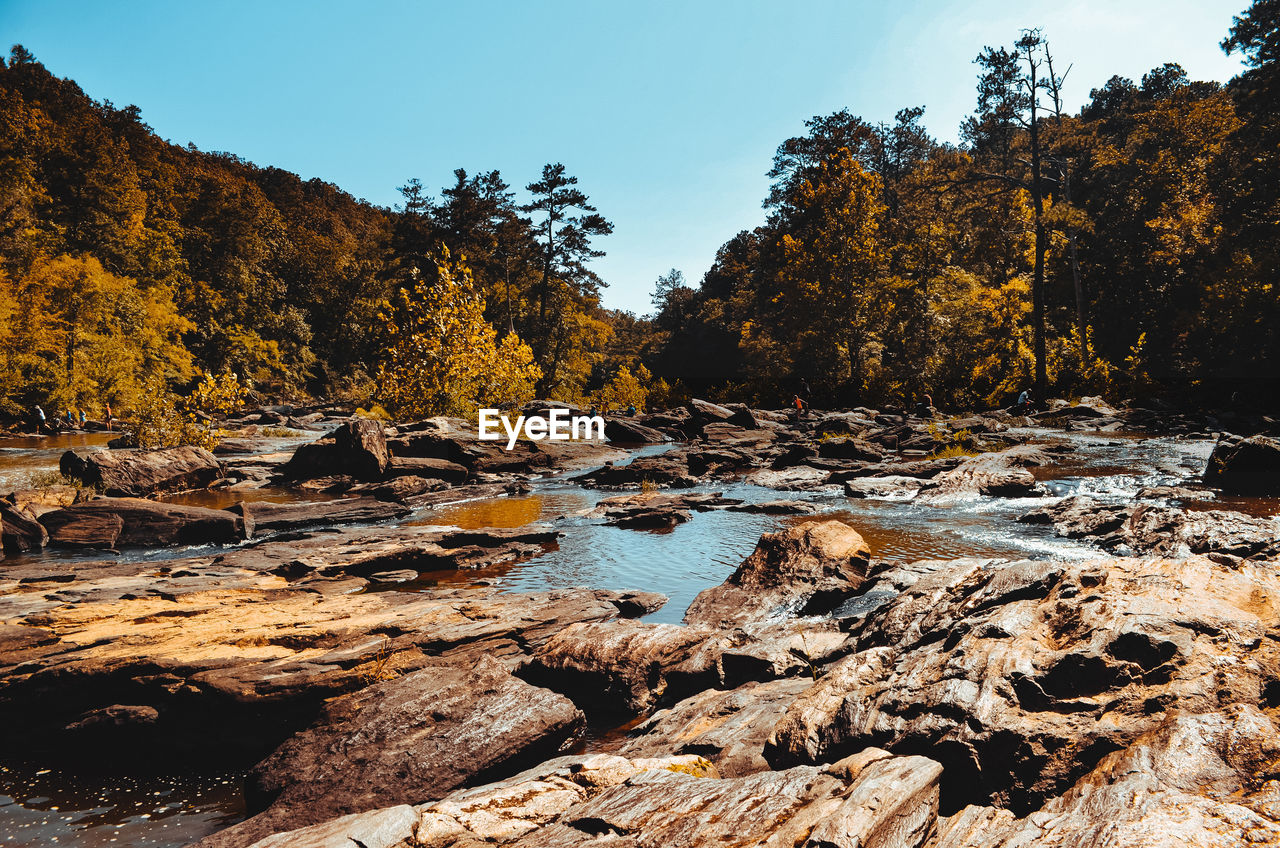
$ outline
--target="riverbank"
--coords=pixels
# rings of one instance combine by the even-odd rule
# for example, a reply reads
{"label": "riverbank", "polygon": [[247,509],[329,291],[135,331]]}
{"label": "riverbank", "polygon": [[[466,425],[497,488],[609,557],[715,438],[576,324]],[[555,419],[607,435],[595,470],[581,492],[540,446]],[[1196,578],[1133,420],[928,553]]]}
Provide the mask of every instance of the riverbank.
{"label": "riverbank", "polygon": [[[1175,435],[1134,434],[1130,413],[930,421],[858,411],[818,414],[809,419],[709,405],[622,423],[651,447],[523,444],[515,457],[488,451],[460,424],[379,431],[386,449],[377,481],[326,444],[379,448],[339,433],[302,452],[308,472],[287,476],[295,452],[223,467],[212,492],[231,490],[234,468],[266,468],[260,491],[291,493],[255,532],[231,545],[17,553],[0,564],[0,721],[23,728],[26,762],[136,761],[224,762],[233,774],[251,768],[247,811],[256,817],[207,843],[232,846],[344,813],[373,810],[375,820],[410,823],[390,844],[463,844],[469,839],[575,844],[605,831],[574,831],[575,804],[595,810],[615,793],[629,798],[608,830],[637,834],[641,845],[666,838],[653,815],[673,815],[706,790],[722,798],[727,822],[776,780],[826,783],[790,814],[852,802],[890,774],[919,785],[905,816],[927,820],[921,840],[959,825],[937,819],[973,803],[994,809],[982,820],[1013,833],[1022,817],[1074,790],[1102,760],[1184,712],[1274,711],[1267,699],[1276,668],[1264,634],[1274,591],[1275,499],[1224,494],[1199,481],[1215,443],[1196,422],[1174,422]],[[513,783],[559,786],[554,815],[497,814]],[[380,522],[346,507],[305,525],[290,525],[320,505],[368,499],[401,508]],[[1206,701],[1207,668],[1244,661],[1246,676]],[[408,458],[437,473],[466,469],[456,481],[387,472]],[[580,757],[607,749],[622,752],[607,781]],[[348,773],[360,763],[370,795],[323,776]],[[683,782],[647,795],[655,764]],[[1078,615],[1098,620],[1073,637],[1052,622]],[[398,777],[404,756],[435,782]],[[551,759],[559,751],[581,749],[583,734],[592,746],[573,763]],[[862,719],[833,704],[877,703]],[[857,768],[830,764],[878,746]],[[411,705],[448,702],[456,706],[424,715]],[[372,734],[381,742],[356,752],[350,740]],[[482,809],[506,821],[505,830],[480,822]],[[454,841],[427,840],[428,821]],[[314,834],[287,844],[331,844]]]}

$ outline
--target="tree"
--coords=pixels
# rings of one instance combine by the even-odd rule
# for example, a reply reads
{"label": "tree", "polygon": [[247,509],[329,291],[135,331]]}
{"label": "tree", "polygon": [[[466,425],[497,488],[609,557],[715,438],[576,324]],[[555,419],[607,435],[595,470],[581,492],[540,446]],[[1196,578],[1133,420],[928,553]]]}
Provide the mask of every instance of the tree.
{"label": "tree", "polygon": [[542,260],[541,275],[536,287],[537,316],[534,339],[537,358],[543,370],[542,391],[557,386],[560,368],[569,348],[566,331],[572,322],[566,320],[568,311],[587,302],[594,304],[604,283],[587,266],[590,260],[603,256],[604,252],[591,247],[592,238],[609,234],[614,228],[589,202],[587,195],[577,188],[578,177],[567,176],[565,165],[558,163],[544,166],[541,179],[526,186],[534,199],[520,209],[527,213],[535,213],[543,217],[540,229]]}
{"label": "tree", "polygon": [[[884,306],[879,227],[884,208],[879,198],[881,181],[855,161],[848,148],[842,148],[802,171],[779,200],[772,224],[779,234],[773,251],[777,267],[772,299],[776,305],[777,324],[767,332],[781,332],[781,341],[794,352],[789,359],[795,376],[808,376],[832,397],[842,394],[845,401],[860,401],[869,383],[868,357],[880,339],[879,330]],[[756,324],[757,340],[766,325]]]}
{"label": "tree", "polygon": [[381,402],[397,416],[420,418],[438,415],[457,415],[474,418],[479,408],[528,399],[540,374],[529,348],[512,332],[501,338],[484,318],[484,299],[474,285],[468,267],[445,256],[434,265],[434,274],[415,279],[411,285],[398,290],[381,315],[387,350],[378,371],[378,392]]}
{"label": "tree", "polygon": [[[962,132],[972,146],[980,164],[974,175],[977,180],[994,182],[1011,190],[1026,190],[1031,197],[1034,233],[1034,265],[1031,289],[1033,304],[1032,316],[1036,359],[1035,383],[1037,396],[1045,398],[1047,391],[1047,332],[1045,320],[1045,257],[1048,247],[1048,232],[1045,216],[1047,181],[1044,173],[1045,157],[1041,135],[1040,94],[1055,84],[1042,67],[1049,61],[1047,46],[1039,30],[1025,30],[1012,51],[988,47],[974,60],[983,70],[980,77],[978,112],[966,122]],[[1020,129],[1027,131],[1028,159],[1025,163],[1015,153]]]}
{"label": "tree", "polygon": [[39,259],[22,279],[0,287],[0,370],[15,378],[1,389],[10,410],[27,409],[36,401],[58,409],[102,409],[108,402],[119,410],[135,402],[148,379],[183,381],[191,375],[191,357],[181,342],[181,336],[191,325],[177,314],[170,292],[161,287],[141,288],[134,280],[109,273],[96,259],[62,256],[49,260]]}

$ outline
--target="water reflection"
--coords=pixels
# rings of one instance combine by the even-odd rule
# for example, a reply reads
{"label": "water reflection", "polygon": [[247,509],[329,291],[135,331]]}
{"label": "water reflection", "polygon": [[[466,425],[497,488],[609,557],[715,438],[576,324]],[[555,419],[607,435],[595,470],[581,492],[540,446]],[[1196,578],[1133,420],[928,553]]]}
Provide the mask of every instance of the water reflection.
{"label": "water reflection", "polygon": [[540,494],[532,494],[487,500],[477,500],[448,505],[425,513],[407,523],[415,525],[445,525],[468,529],[499,528],[516,528],[541,520],[558,517],[574,510],[585,508],[586,501],[580,498]]}

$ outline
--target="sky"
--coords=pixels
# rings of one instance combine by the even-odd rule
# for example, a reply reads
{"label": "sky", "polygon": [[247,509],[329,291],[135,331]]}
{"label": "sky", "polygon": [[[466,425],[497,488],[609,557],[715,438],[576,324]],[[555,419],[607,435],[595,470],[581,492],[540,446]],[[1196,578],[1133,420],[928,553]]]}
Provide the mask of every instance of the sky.
{"label": "sky", "polygon": [[771,155],[785,138],[803,134],[805,119],[844,108],[873,122],[889,121],[902,106],[926,106],[924,123],[936,138],[955,142],[959,123],[974,107],[975,57],[984,45],[1010,45],[1024,27],[1041,27],[1060,67],[1071,66],[1064,93],[1073,111],[1114,74],[1134,78],[1167,61],[1179,61],[1193,79],[1229,80],[1242,66],[1217,46],[1248,0],[1077,0],[874,2],[870,0],[687,0],[683,2],[460,0],[449,2],[176,2],[0,0],[0,42],[22,44],[54,74],[75,80],[92,98],[141,107],[143,119],[166,139],[321,178],[374,203],[393,207],[407,178],[418,177],[437,194],[459,166],[473,172],[498,169],[516,189],[538,179],[543,164],[562,161],[616,230],[597,245],[608,253],[593,266],[607,283],[605,306],[647,313],[654,279],[674,266],[696,285],[726,239],[763,221]]}

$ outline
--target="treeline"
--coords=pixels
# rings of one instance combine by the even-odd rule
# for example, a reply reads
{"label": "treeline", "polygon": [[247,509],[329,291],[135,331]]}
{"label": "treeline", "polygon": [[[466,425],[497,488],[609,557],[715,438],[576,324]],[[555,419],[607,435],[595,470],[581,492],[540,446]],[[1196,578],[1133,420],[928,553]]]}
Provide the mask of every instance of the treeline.
{"label": "treeline", "polygon": [[[939,143],[923,129],[923,107],[903,109],[891,124],[872,124],[844,110],[807,121],[805,134],[782,142],[773,163],[766,224],[730,238],[696,287],[675,270],[656,281],[652,316],[605,310],[593,262],[612,226],[562,165],[549,165],[525,187],[524,203],[498,171],[456,174],[437,196],[413,178],[396,209],[376,207],[317,180],[162,141],[131,108],[95,102],[16,46],[0,71],[0,413],[19,415],[38,403],[60,408],[124,407],[156,378],[180,388],[202,373],[235,373],[265,394],[379,400],[391,350],[400,391],[462,368],[413,359],[412,349],[447,358],[449,338],[406,344],[404,317],[419,307],[405,298],[438,280],[463,281],[449,309],[462,316],[477,297],[497,350],[530,350],[537,395],[588,402],[612,384],[647,383],[654,404],[696,396],[784,404],[804,382],[819,405],[901,404],[925,398],[952,409],[1001,404],[1022,387],[1062,395],[1096,393],[1216,405],[1274,403],[1280,296],[1280,120],[1276,116],[1280,5],[1260,0],[1237,19],[1222,47],[1243,54],[1249,69],[1228,85],[1192,81],[1173,63],[1133,81],[1114,77],[1075,115],[1061,108],[1065,62],[1036,31],[978,56],[977,106],[962,128],[960,146]],[[477,379],[432,389],[458,408]]]}
{"label": "treeline", "polygon": [[1010,48],[986,48],[978,58],[977,108],[963,126],[961,147],[937,143],[923,130],[921,108],[903,109],[890,125],[872,125],[845,111],[809,120],[806,135],[785,140],[774,159],[767,224],[729,239],[696,290],[670,274],[657,286],[652,369],[697,394],[740,395],[785,402],[805,379],[819,404],[933,402],[955,408],[1005,404],[1023,387],[1062,395],[1096,393],[1193,403],[1274,407],[1278,401],[1280,178],[1277,60],[1280,55],[1280,3],[1258,2],[1236,21],[1222,47],[1242,53],[1250,69],[1228,85],[1191,81],[1176,63],[1156,68],[1137,82],[1115,76],[1074,116],[1061,109],[1064,64],[1038,32],[1028,31]]}
{"label": "treeline", "polygon": [[181,389],[202,373],[235,373],[268,397],[339,396],[362,402],[378,399],[375,381],[391,329],[381,317],[398,292],[435,277],[437,261],[464,259],[486,304],[485,317],[505,335],[513,329],[533,347],[543,376],[537,388],[544,395],[580,399],[592,380],[599,386],[618,369],[607,367],[617,314],[599,307],[601,283],[588,264],[601,254],[592,241],[612,229],[561,165],[549,165],[528,188],[532,200],[522,207],[497,171],[471,175],[461,170],[436,199],[415,179],[403,186],[404,206],[391,211],[354,198],[329,183],[163,141],[142,120],[138,109],[92,101],[74,82],[57,78],[19,45],[0,68],[0,415],[26,416],[37,402],[57,410],[127,408],[157,376]]}

